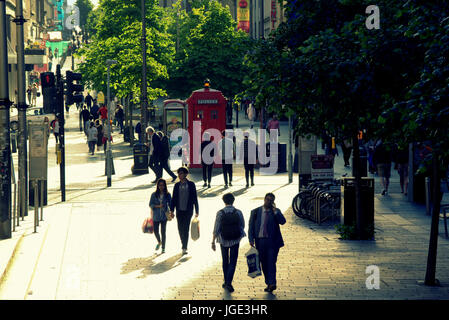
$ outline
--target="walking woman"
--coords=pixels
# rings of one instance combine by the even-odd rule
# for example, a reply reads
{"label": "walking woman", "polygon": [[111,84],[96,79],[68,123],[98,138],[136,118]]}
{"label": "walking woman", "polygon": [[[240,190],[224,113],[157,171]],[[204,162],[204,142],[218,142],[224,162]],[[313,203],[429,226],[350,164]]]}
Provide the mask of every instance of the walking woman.
{"label": "walking woman", "polygon": [[[154,233],[158,243],[155,250],[159,250],[162,245],[162,253],[165,253],[166,235],[166,230],[167,218],[166,213],[169,209],[169,207],[171,200],[171,196],[167,189],[166,181],[163,179],[159,179],[157,183],[157,188],[155,192],[151,196],[149,205],[151,209],[151,215],[153,220],[154,228]],[[159,225],[161,230],[161,235],[159,232]]]}

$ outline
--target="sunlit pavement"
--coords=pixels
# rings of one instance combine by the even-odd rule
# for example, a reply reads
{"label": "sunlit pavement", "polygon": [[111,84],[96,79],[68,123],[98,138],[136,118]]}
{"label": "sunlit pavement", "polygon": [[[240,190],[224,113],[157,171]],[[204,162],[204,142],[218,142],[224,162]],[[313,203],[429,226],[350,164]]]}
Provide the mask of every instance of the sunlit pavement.
{"label": "sunlit pavement", "polygon": [[[67,187],[66,203],[61,203],[59,188],[59,167],[55,166],[54,137],[50,136],[49,153],[49,204],[44,210],[44,217],[36,234],[32,232],[32,210],[21,226],[23,237],[0,242],[0,253],[15,244],[17,250],[0,287],[0,299],[278,299],[449,299],[449,241],[444,236],[444,229],[441,222],[438,252],[437,275],[443,286],[436,288],[422,286],[416,282],[424,279],[430,228],[430,217],[426,216],[424,207],[408,203],[400,192],[396,172],[392,172],[393,178],[389,196],[380,197],[377,180],[375,206],[376,241],[341,241],[332,224],[318,225],[295,216],[290,207],[292,199],[298,190],[297,177],[289,185],[287,175],[263,176],[256,174],[254,187],[246,188],[242,167],[235,167],[232,187],[224,190],[221,169],[215,169],[211,189],[202,188],[201,172],[192,174],[191,178],[196,181],[199,197],[201,238],[196,241],[189,240],[189,254],[183,257],[175,220],[168,223],[166,253],[155,252],[156,241],[154,235],[141,233],[142,220],[149,214],[148,204],[150,195],[155,189],[153,173],[134,177],[130,169],[133,163],[132,150],[115,131],[113,144],[115,173],[112,177],[112,187],[106,188],[104,156],[103,149],[92,156],[88,154],[84,134],[78,130],[78,113],[73,106],[68,116],[66,181]],[[250,210],[262,204],[266,192],[275,192],[277,205],[286,216],[287,223],[281,228],[286,246],[280,250],[278,262],[278,288],[272,295],[263,291],[266,286],[262,277],[248,278],[244,254],[249,248],[247,238],[242,239],[237,268],[233,284],[235,291],[231,295],[222,289],[221,254],[218,246],[215,252],[211,250],[212,230],[216,212],[223,207],[221,196],[227,192],[233,192],[236,197],[235,206],[242,210],[247,224]],[[372,264],[379,268],[380,290],[366,288],[366,280],[370,276],[365,269]],[[341,155],[336,161],[336,178],[351,170],[344,168]],[[285,140],[287,126],[283,123],[281,138]],[[176,169],[180,164],[172,161],[172,169]],[[169,183],[170,192],[174,184]],[[245,120],[239,119],[244,126]]]}

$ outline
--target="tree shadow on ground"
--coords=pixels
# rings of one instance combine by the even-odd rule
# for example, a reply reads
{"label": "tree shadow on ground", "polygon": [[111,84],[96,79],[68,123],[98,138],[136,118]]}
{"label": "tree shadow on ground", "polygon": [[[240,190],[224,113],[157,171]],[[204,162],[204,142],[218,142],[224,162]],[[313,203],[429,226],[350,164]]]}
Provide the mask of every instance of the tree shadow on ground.
{"label": "tree shadow on ground", "polygon": [[155,260],[156,259],[163,254],[155,254],[149,257],[145,258],[136,258],[128,260],[122,267],[121,274],[127,274],[136,271],[141,270],[141,274],[136,278],[140,279],[144,278],[151,274],[160,274],[170,270],[180,265],[184,262],[188,261],[192,257],[186,257],[182,258],[183,255],[181,253],[170,257],[163,261],[156,263]]}

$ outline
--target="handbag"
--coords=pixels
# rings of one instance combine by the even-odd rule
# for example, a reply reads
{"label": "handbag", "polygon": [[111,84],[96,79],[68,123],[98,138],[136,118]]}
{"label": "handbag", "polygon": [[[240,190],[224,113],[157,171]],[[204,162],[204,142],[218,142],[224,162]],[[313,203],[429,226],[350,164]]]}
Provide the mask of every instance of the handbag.
{"label": "handbag", "polygon": [[154,229],[153,219],[149,217],[147,219],[146,217],[142,225],[142,232],[145,233],[153,233]]}
{"label": "handbag", "polygon": [[195,241],[199,239],[200,235],[200,229],[199,222],[198,218],[194,218],[192,221],[191,226],[191,239]]}
{"label": "handbag", "polygon": [[245,255],[247,259],[248,271],[248,276],[252,278],[257,278],[255,277],[261,276],[261,272],[259,256],[257,248],[251,247],[247,253]]}
{"label": "handbag", "polygon": [[167,221],[171,221],[174,217],[174,215],[175,214],[171,213],[170,212],[168,209],[165,213],[165,215],[167,219]]}

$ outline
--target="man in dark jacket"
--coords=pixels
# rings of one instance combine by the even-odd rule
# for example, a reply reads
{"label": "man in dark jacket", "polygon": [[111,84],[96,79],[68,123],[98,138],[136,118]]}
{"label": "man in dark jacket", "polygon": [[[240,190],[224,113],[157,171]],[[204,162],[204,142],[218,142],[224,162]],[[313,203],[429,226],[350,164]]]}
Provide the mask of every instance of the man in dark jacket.
{"label": "man in dark jacket", "polygon": [[169,164],[170,152],[170,147],[168,138],[163,132],[159,131],[157,133],[160,139],[161,143],[160,165],[161,169],[161,176],[162,174],[164,169],[172,178],[172,182],[174,182],[177,178],[177,177],[172,171],[170,168]]}
{"label": "man in dark jacket", "polygon": [[91,115],[89,111],[87,110],[86,106],[84,106],[82,112],[81,110],[80,116],[82,119],[84,130],[84,131],[87,137],[87,132],[90,126],[89,124]]}
{"label": "man in dark jacket", "polygon": [[148,166],[152,169],[156,176],[156,179],[151,183],[157,183],[158,179],[162,177],[162,169],[160,165],[160,159],[162,151],[161,148],[161,142],[159,136],[155,133],[155,129],[150,126],[146,128],[146,132],[148,135],[149,161]]}
{"label": "man in dark jacket", "polygon": [[265,289],[266,292],[271,292],[276,289],[276,265],[279,249],[284,246],[284,244],[279,225],[283,225],[286,221],[284,216],[274,203],[275,197],[273,193],[267,193],[264,200],[264,205],[251,211],[248,235],[250,245],[254,247],[255,246],[258,251],[263,273],[265,278],[265,282],[267,286]]}
{"label": "man in dark jacket", "polygon": [[199,216],[199,210],[197,194],[195,183],[187,179],[188,171],[185,167],[180,167],[177,171],[180,182],[176,183],[173,190],[173,196],[170,205],[170,213],[171,215],[176,208],[176,215],[179,233],[182,245],[182,255],[187,254],[187,247],[189,235],[189,229],[194,207],[196,213],[195,218]]}

